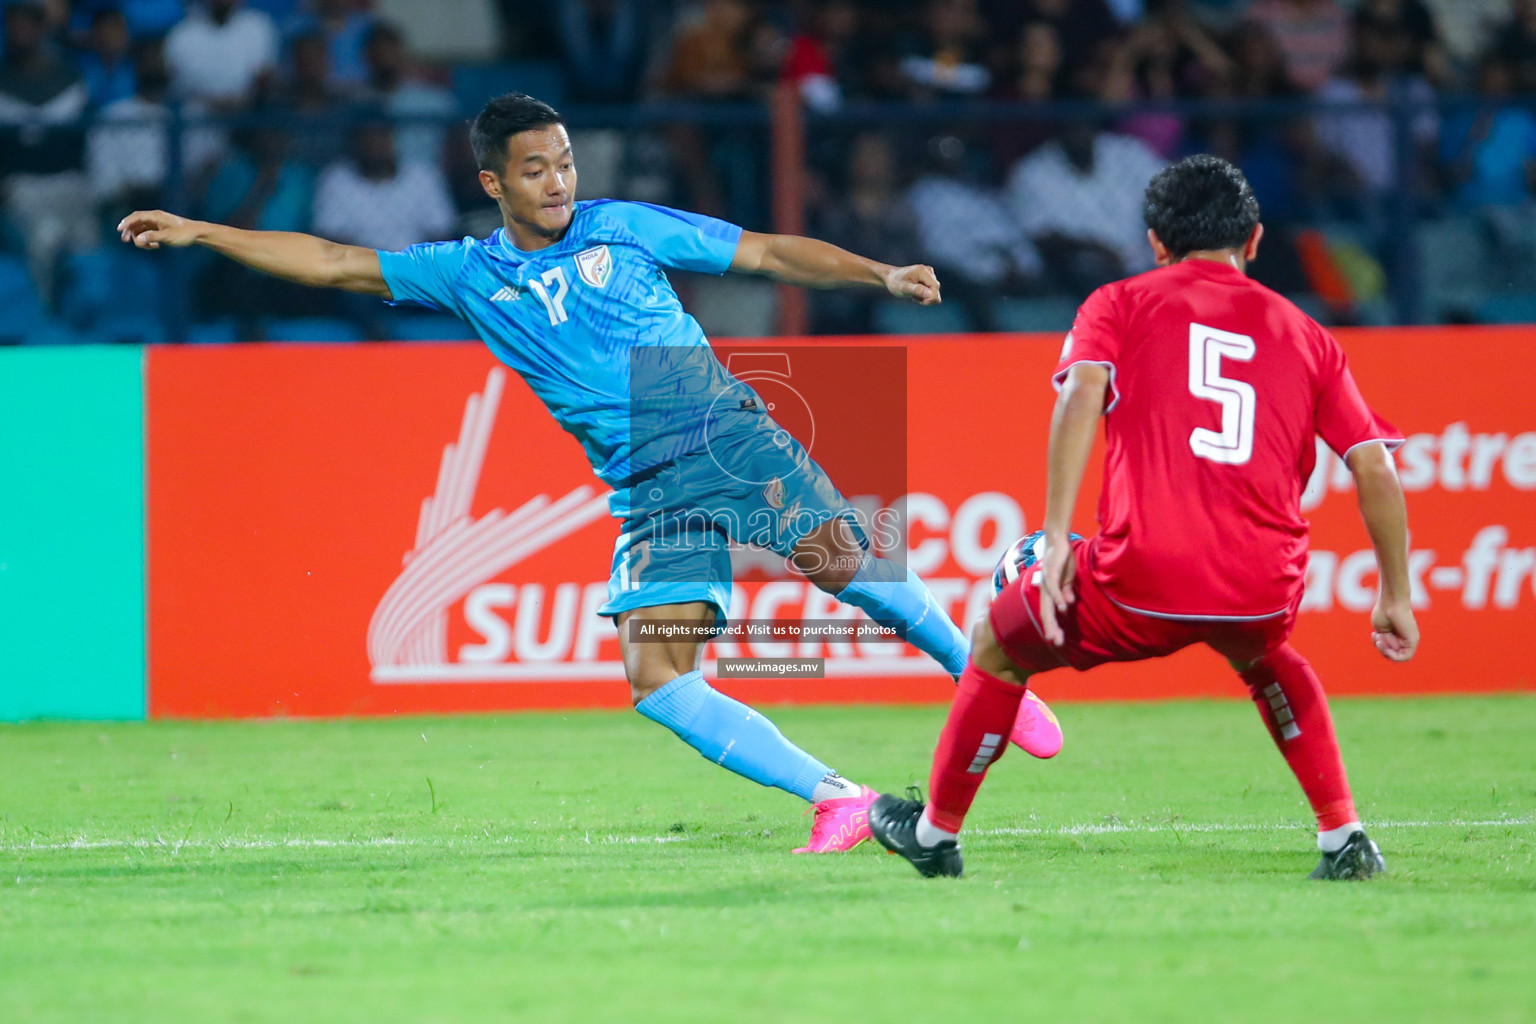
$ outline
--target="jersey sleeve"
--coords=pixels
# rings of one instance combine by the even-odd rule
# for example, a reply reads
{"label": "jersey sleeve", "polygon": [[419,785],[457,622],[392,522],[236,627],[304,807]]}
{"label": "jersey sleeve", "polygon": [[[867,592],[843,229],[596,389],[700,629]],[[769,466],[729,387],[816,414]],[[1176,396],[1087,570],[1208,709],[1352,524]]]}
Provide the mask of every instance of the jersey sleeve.
{"label": "jersey sleeve", "polygon": [[635,236],[639,243],[662,267],[716,274],[722,274],[729,269],[742,233],[739,226],[711,217],[639,202],[618,202],[608,204],[610,214],[621,220]]}
{"label": "jersey sleeve", "polygon": [[409,303],[455,314],[459,313],[457,278],[468,252],[468,239],[459,241],[424,243],[411,246],[401,251],[378,251],[382,275],[391,292],[391,304]]}
{"label": "jersey sleeve", "polygon": [[1052,381],[1057,391],[1061,389],[1071,368],[1080,363],[1092,363],[1105,366],[1110,374],[1108,399],[1105,406],[1106,413],[1114,409],[1119,400],[1117,370],[1122,333],[1113,293],[1110,289],[1100,288],[1091,294],[1080,307],[1065,341]]}
{"label": "jersey sleeve", "polygon": [[1403,435],[1393,425],[1373,411],[1364,398],[1350,370],[1344,352],[1336,339],[1319,327],[1317,331],[1322,336],[1324,348],[1320,366],[1314,428],[1329,447],[1341,457],[1346,457],[1352,449],[1371,442],[1383,442],[1391,451],[1403,444]]}

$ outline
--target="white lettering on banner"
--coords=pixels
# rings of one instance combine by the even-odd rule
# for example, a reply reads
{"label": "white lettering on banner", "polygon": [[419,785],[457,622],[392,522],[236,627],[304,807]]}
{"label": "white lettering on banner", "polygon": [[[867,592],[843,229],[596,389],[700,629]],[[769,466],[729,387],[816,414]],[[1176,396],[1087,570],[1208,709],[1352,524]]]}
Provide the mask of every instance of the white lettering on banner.
{"label": "white lettering on banner", "polygon": [[[1508,528],[1492,524],[1477,531],[1458,565],[1438,565],[1434,550],[1411,550],[1409,564],[1412,606],[1417,610],[1432,607],[1434,593],[1456,593],[1463,607],[1472,611],[1492,607],[1503,611],[1518,607],[1528,591],[1536,599],[1536,547],[1510,547]],[[1310,552],[1304,596],[1299,609],[1303,612],[1326,612],[1337,606],[1353,612],[1367,612],[1373,607],[1377,592],[1377,566],[1372,549],[1354,551],[1342,558],[1335,552],[1321,549]]]}
{"label": "white lettering on banner", "polygon": [[911,543],[911,524],[918,523],[930,531],[947,531],[950,524],[949,510],[943,501],[932,494],[917,492],[904,496],[903,501],[898,507],[904,507],[906,514],[906,540],[908,548],[907,566],[919,575],[925,575],[939,570],[946,560],[947,553],[945,541],[939,537],[928,538],[915,545]]}
{"label": "white lettering on banner", "polygon": [[[1472,433],[1465,421],[1448,424],[1440,434],[1418,433],[1409,436],[1396,454],[1402,486],[1408,492],[1424,491],[1436,486],[1451,492],[1490,490],[1500,478],[1509,486],[1520,491],[1536,490],[1536,430],[1512,435],[1505,433]],[[1330,492],[1351,491],[1354,483],[1346,465],[1320,438],[1316,440],[1317,462],[1300,500],[1303,512],[1316,508]]]}
{"label": "white lettering on banner", "polygon": [[600,644],[614,635],[610,620],[598,614],[598,610],[607,598],[607,585],[604,581],[585,584],[577,623],[576,635],[572,652],[572,659],[579,662],[596,660],[598,656]]}
{"label": "white lettering on banner", "polygon": [[568,654],[575,629],[575,614],[582,585],[574,583],[562,583],[556,586],[548,638],[539,643],[538,635],[543,617],[544,587],[536,583],[526,583],[521,586],[514,630],[516,660],[523,663],[559,661]]}
{"label": "white lettering on banner", "polygon": [[459,652],[460,662],[498,662],[504,660],[512,651],[512,634],[505,621],[493,612],[492,608],[512,606],[515,596],[515,587],[509,584],[488,584],[474,589],[466,600],[464,613],[467,624],[482,636],[483,643],[462,645]]}
{"label": "white lettering on banner", "polygon": [[[967,572],[977,576],[990,574],[1004,551],[1024,533],[1024,517],[1016,501],[1008,495],[997,492],[984,492],[972,495],[963,502],[955,514],[950,533],[951,554],[958,565]],[[983,543],[982,538],[988,524],[992,526],[990,541]]]}

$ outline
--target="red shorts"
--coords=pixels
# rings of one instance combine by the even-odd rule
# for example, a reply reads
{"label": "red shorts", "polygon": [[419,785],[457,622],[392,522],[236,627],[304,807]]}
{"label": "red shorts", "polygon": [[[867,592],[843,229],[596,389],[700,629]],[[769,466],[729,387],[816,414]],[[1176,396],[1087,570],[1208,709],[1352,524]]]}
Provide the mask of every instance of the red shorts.
{"label": "red shorts", "polygon": [[1111,599],[1089,571],[1092,540],[1074,543],[1076,600],[1059,619],[1066,641],[1060,648],[1044,640],[1040,623],[1041,590],[1036,581],[1038,570],[1023,573],[994,598],[989,617],[995,637],[1014,662],[1033,674],[1065,666],[1083,671],[1105,663],[1134,661],[1166,656],[1195,643],[1204,642],[1230,661],[1243,665],[1257,660],[1287,641],[1295,620],[1298,601],[1285,613],[1262,619],[1168,619],[1128,610]]}

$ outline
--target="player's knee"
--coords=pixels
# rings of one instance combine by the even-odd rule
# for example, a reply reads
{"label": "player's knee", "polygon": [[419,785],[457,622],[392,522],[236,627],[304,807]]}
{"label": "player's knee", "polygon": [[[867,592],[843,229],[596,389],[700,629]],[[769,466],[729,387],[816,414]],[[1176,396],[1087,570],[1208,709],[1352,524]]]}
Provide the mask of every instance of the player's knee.
{"label": "player's knee", "polygon": [[848,556],[833,556],[824,559],[808,560],[803,567],[797,559],[796,566],[818,589],[835,596],[845,589],[851,582],[858,569],[858,559]]}
{"label": "player's knee", "polygon": [[627,676],[630,687],[631,703],[636,705],[672,681],[697,667],[698,660],[695,656],[688,660],[692,663],[686,666],[680,659],[660,657],[646,659],[640,664],[628,667]]}
{"label": "player's knee", "polygon": [[971,630],[971,662],[979,669],[997,678],[1023,685],[1027,683],[1028,673],[1017,665],[998,641],[993,631],[988,616],[982,616]]}

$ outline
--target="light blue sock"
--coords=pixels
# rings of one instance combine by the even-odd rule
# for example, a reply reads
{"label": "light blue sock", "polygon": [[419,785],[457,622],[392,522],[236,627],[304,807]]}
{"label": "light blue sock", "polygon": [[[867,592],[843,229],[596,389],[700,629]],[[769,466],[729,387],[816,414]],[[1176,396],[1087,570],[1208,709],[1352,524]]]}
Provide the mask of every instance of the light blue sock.
{"label": "light blue sock", "polygon": [[839,600],[861,609],[875,622],[896,629],[903,638],[936,660],[957,681],[966,666],[970,650],[969,640],[940,607],[923,581],[911,570],[891,560],[865,555],[851,581],[837,596]]}
{"label": "light blue sock", "polygon": [[832,770],[788,741],[771,721],[755,710],[713,689],[698,670],[677,677],[639,702],[635,707],[640,714],[670,729],[705,758],[763,786],[777,787],[810,801],[817,786]]}

